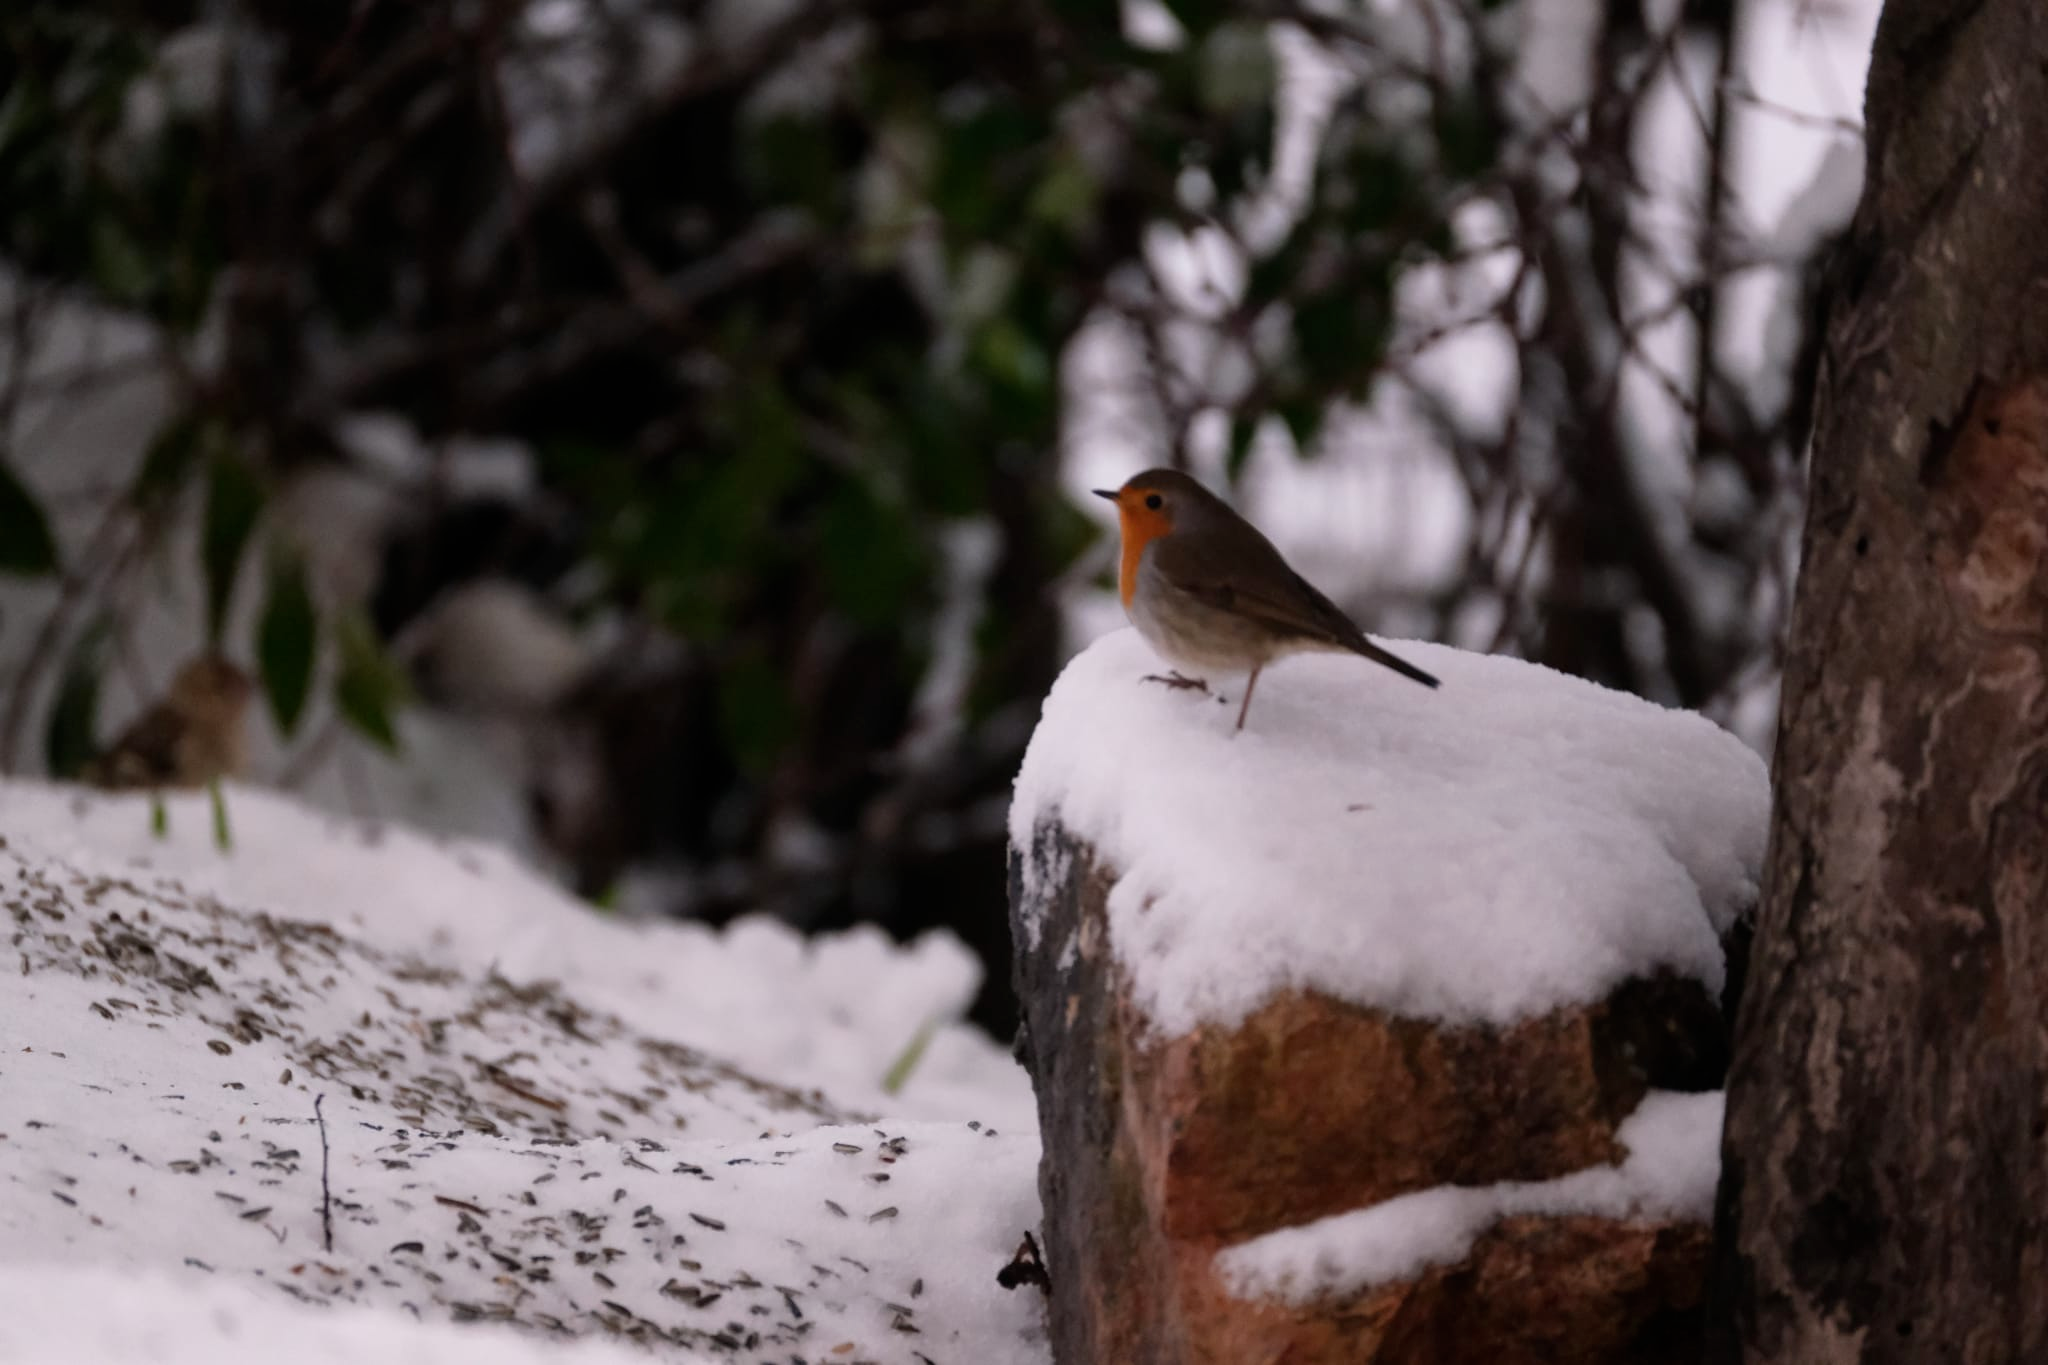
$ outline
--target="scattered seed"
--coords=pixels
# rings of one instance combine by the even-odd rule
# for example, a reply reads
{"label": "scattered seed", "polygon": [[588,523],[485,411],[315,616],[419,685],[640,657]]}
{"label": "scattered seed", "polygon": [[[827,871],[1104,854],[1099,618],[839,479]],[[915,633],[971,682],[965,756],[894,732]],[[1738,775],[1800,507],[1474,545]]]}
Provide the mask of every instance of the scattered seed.
{"label": "scattered seed", "polygon": [[824,1201],[827,1208],[836,1215],[843,1218],[848,1216],[844,1208],[835,1201],[828,1199]]}
{"label": "scattered seed", "polygon": [[890,1206],[870,1214],[867,1221],[871,1223],[882,1220],[896,1217],[899,1211],[896,1206]]}
{"label": "scattered seed", "polygon": [[689,1216],[697,1223],[713,1230],[725,1230],[727,1225],[722,1221],[693,1212]]}
{"label": "scattered seed", "polygon": [[229,1043],[218,1039],[210,1039],[207,1046],[217,1054],[224,1056],[230,1055],[233,1049]]}

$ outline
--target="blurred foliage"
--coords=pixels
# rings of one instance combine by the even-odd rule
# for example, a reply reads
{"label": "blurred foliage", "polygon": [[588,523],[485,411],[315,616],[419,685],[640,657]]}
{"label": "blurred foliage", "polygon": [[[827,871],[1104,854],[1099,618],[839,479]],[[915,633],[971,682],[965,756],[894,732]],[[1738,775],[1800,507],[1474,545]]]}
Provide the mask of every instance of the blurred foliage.
{"label": "blurred foliage", "polygon": [[[648,852],[769,866],[775,826],[794,818],[838,843],[802,891],[766,872],[733,896],[757,904],[779,886],[807,919],[986,920],[969,934],[999,960],[1000,821],[937,840],[917,817],[1000,801],[1060,655],[1053,585],[1079,562],[1094,534],[1057,485],[1065,358],[1084,323],[1113,316],[1164,351],[1187,320],[1147,243],[1155,233],[1221,234],[1243,266],[1243,284],[1199,319],[1229,381],[1157,393],[1164,458],[1188,463],[1195,416],[1218,416],[1233,477],[1268,431],[1311,453],[1333,405],[1368,398],[1396,350],[1398,286],[1416,265],[1456,258],[1455,214],[1482,198],[1522,221],[1531,269],[1550,268],[1557,168],[1512,145],[1499,52],[1514,6],[1491,0],[1384,14],[1309,4],[1168,0],[1142,41],[1118,4],[1087,0],[225,0],[16,0],[0,19],[0,255],[41,281],[91,293],[160,323],[180,382],[178,410],[153,439],[123,499],[140,526],[162,529],[198,506],[207,636],[221,636],[244,577],[262,577],[253,653],[273,717],[289,736],[319,699],[376,744],[395,747],[410,685],[400,641],[451,580],[502,573],[534,585],[581,619],[618,619],[687,644],[663,713],[619,721],[594,711],[647,688],[591,685],[579,725],[651,769],[640,794],[682,829],[645,830],[643,811],[607,815],[599,852],[554,833],[593,894]],[[426,548],[389,554],[371,601],[328,603],[291,543],[251,554],[268,510],[306,470],[357,461],[340,428],[366,411],[402,415],[430,451],[455,438],[511,438],[533,453],[539,476],[526,504],[491,522],[421,497]],[[996,548],[973,602],[962,724],[939,756],[908,762],[919,685],[941,662],[941,606],[962,573],[947,549],[961,527],[987,528]],[[1348,66],[1297,201],[1275,209],[1285,30]],[[1563,358],[1523,368],[1532,393],[1555,370],[1576,386],[1545,447],[1602,449],[1584,433],[1612,416],[1604,376],[1580,378],[1572,356],[1616,353],[1611,339],[1543,330],[1516,335]],[[0,572],[56,574],[60,561],[45,518],[0,450]],[[90,732],[99,648],[75,653],[46,744],[53,766]],[[1517,489],[1516,426],[1482,449],[1445,424],[1461,475]],[[1568,467],[1540,504],[1621,516],[1606,469]],[[1618,654],[1558,645],[1560,664],[1652,691]],[[1688,701],[1734,669],[1671,671]],[[1636,41],[1601,70],[1655,74]],[[1600,213],[1591,174],[1569,210]],[[1667,636],[1689,624],[1660,598]]]}
{"label": "blurred foliage", "polygon": [[[576,32],[524,0],[411,4],[90,4],[40,0],[0,18],[0,253],[39,276],[91,289],[188,337],[205,322],[223,351],[154,442],[130,495],[138,511],[164,506],[199,482],[208,636],[219,637],[270,482],[333,449],[331,419],[367,407],[405,412],[425,434],[505,432],[538,450],[546,491],[571,509],[606,599],[730,655],[740,678],[721,710],[746,769],[764,771],[797,737],[794,617],[832,617],[898,655],[894,676],[911,679],[927,654],[948,523],[994,514],[1011,556],[1048,582],[1086,545],[1053,483],[1063,349],[1161,221],[1196,228],[1270,178],[1280,76],[1267,24],[1217,4],[1170,4],[1183,38],[1167,46],[1134,44],[1114,4],[807,4],[758,10],[597,0],[574,7]],[[1261,412],[1278,411],[1305,447],[1332,398],[1363,393],[1387,344],[1396,260],[1437,233],[1455,181],[1485,171],[1496,144],[1468,99],[1445,107],[1435,163],[1352,110],[1307,213],[1254,266],[1243,314],[1292,306],[1292,344],[1236,415],[1240,459]],[[983,668],[972,694],[982,713],[1041,690],[1053,661],[1042,593],[986,603]],[[320,622],[303,581],[273,571],[255,655],[277,720],[290,731],[303,708]],[[343,621],[336,684],[343,714],[383,744],[398,692]],[[19,482],[0,477],[0,557],[16,573],[54,570],[54,547]],[[709,52],[663,72],[625,43],[679,34]],[[986,657],[1029,640],[1027,666]]]}

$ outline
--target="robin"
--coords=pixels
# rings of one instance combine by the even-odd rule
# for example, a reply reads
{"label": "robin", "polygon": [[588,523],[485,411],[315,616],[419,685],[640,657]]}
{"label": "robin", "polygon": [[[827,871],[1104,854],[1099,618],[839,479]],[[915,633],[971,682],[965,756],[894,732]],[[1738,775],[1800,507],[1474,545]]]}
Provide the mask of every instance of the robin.
{"label": "robin", "polygon": [[1431,689],[1439,680],[1373,644],[1341,610],[1289,566],[1275,547],[1253,526],[1194,479],[1171,469],[1152,469],[1136,475],[1117,490],[1092,490],[1117,505],[1122,543],[1119,580],[1121,601],[1138,632],[1176,671],[1144,678],[1173,688],[1209,691],[1205,680],[1178,671],[1249,671],[1235,729],[1243,729],[1255,683],[1263,667],[1279,658],[1301,652],[1346,651],[1363,656]]}

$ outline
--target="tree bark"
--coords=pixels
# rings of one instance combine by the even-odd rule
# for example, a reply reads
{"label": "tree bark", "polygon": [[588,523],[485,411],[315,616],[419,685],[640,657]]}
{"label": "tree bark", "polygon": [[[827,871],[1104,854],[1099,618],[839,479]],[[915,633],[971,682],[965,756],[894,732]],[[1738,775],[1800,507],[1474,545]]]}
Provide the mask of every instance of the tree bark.
{"label": "tree bark", "polygon": [[2048,1361],[2048,798],[2048,7],[2035,0],[1889,0],[1878,29],[1867,97],[1868,174],[1831,311],[1817,407],[1804,563],[1791,621],[1771,854],[1730,1085],[1719,1229],[1725,1359],[1784,1361]]}

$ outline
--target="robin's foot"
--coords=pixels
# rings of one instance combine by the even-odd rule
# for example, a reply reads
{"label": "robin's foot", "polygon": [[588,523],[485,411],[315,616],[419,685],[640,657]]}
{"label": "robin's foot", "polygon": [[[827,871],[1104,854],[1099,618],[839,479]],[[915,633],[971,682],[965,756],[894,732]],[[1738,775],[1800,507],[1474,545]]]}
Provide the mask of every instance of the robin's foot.
{"label": "robin's foot", "polygon": [[1172,690],[1195,690],[1207,694],[1210,690],[1205,680],[1187,677],[1177,671],[1162,675],[1144,675],[1140,680],[1160,683]]}

